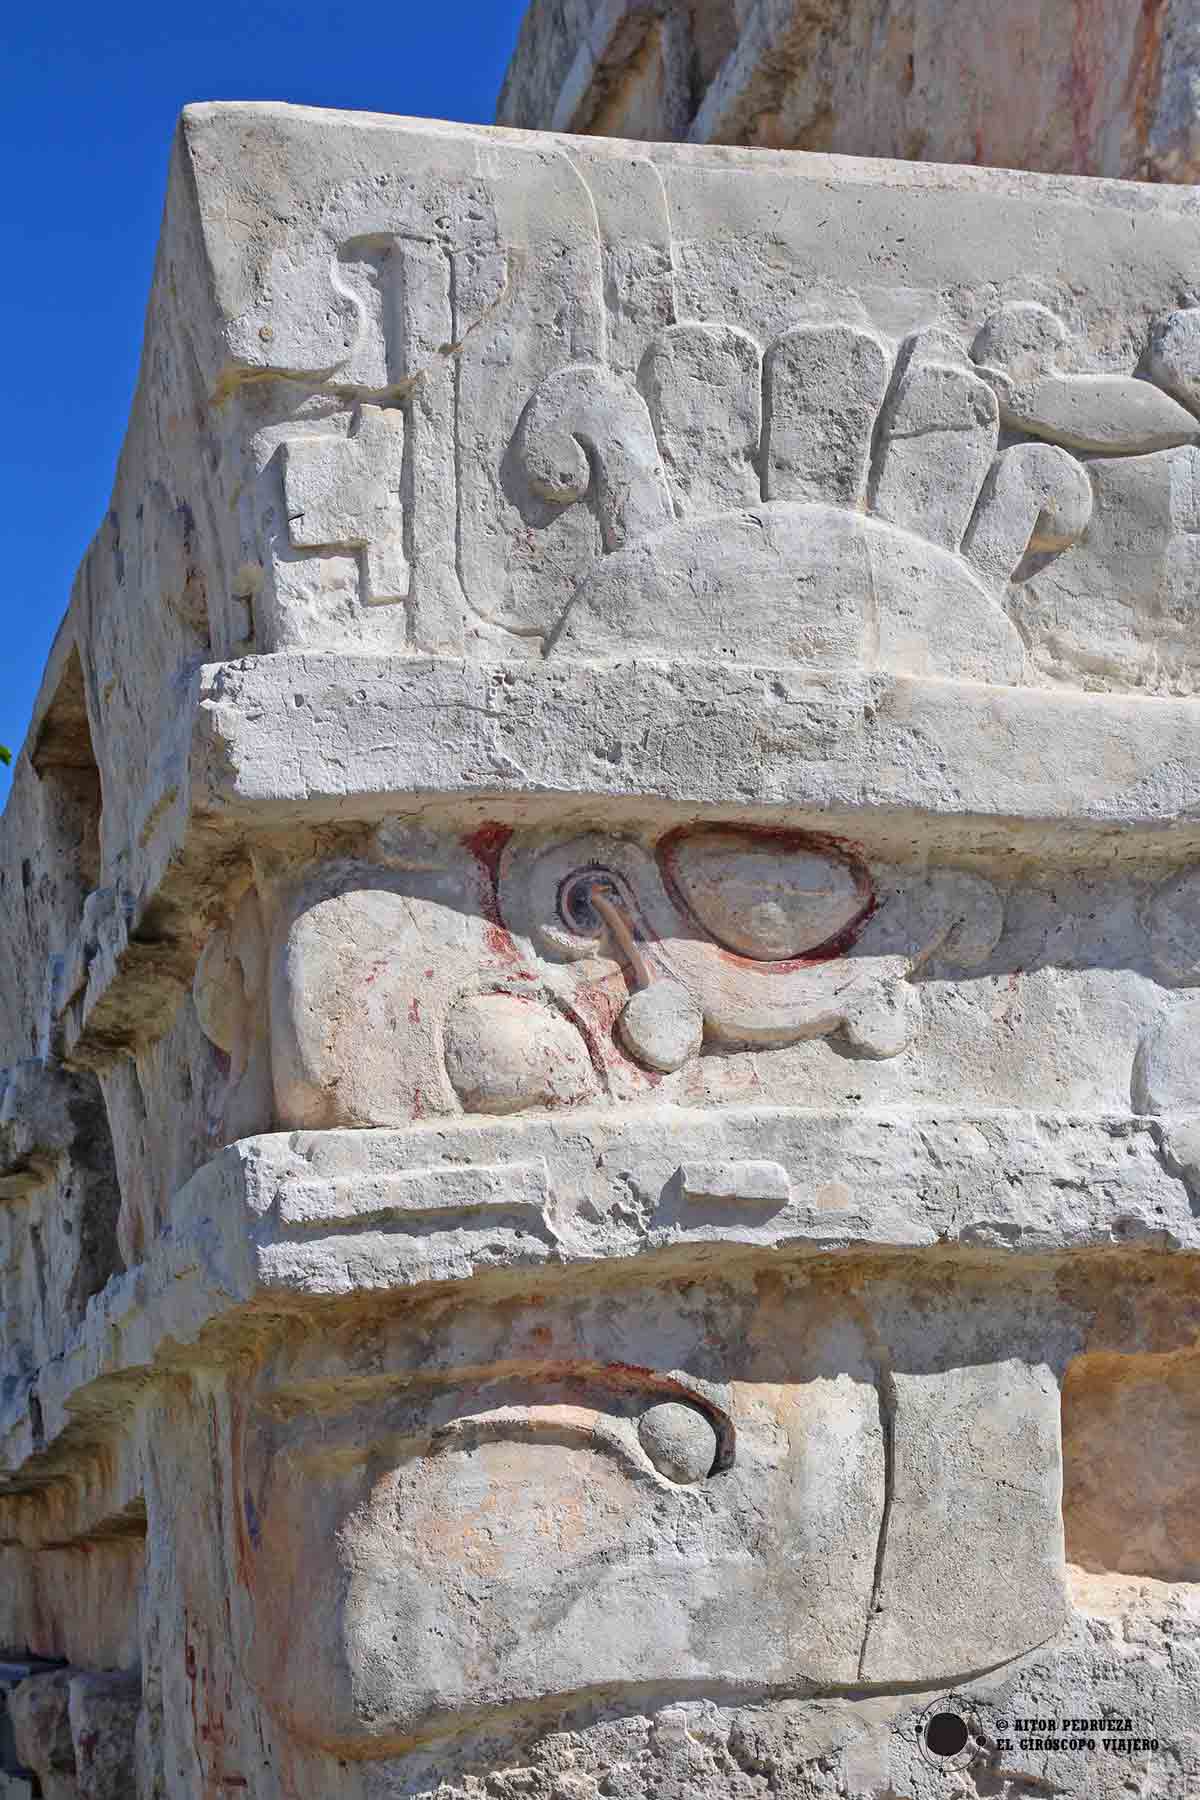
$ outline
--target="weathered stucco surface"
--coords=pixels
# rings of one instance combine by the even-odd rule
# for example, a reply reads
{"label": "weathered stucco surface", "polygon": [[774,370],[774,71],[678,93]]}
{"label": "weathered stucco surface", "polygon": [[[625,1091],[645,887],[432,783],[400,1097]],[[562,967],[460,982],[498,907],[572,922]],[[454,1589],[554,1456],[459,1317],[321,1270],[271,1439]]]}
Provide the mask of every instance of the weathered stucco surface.
{"label": "weathered stucco surface", "polygon": [[[0,1674],[6,1795],[162,1797],[725,1797],[1190,1799],[1200,1789],[1200,1083],[1195,1054],[1200,982],[1200,199],[1189,191],[741,150],[637,146],[269,106],[196,106],[180,124],[139,389],[109,515],[81,570],[0,830]],[[966,1721],[963,1747],[938,1752],[927,1719],[949,1709]]]}
{"label": "weathered stucco surface", "polygon": [[498,102],[500,124],[644,140],[683,140],[1191,183],[1200,180],[1200,14],[1190,0],[823,0],[531,0]]}

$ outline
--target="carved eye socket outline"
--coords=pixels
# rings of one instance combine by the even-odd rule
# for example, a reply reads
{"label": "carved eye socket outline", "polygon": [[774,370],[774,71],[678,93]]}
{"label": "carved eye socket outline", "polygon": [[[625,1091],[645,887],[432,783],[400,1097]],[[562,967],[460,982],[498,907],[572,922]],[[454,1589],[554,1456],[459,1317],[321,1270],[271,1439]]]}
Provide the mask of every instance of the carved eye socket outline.
{"label": "carved eye socket outline", "polygon": [[734,1452],[729,1422],[693,1401],[655,1397],[642,1414],[614,1415],[588,1405],[558,1403],[509,1406],[465,1414],[442,1425],[429,1438],[425,1454],[431,1456],[488,1442],[550,1442],[608,1453],[634,1474],[644,1478],[648,1466],[673,1486],[693,1486],[732,1466]]}
{"label": "carved eye socket outline", "polygon": [[[682,827],[659,840],[655,852],[659,871],[670,900],[698,931],[749,970],[769,975],[842,956],[851,948],[878,907],[875,888],[868,866],[847,844],[827,834],[767,827],[715,825]],[[733,847],[745,855],[764,854],[799,860],[800,868],[793,867],[786,880],[776,876],[774,885],[782,891],[790,890],[808,902],[844,898],[853,907],[820,942],[808,942],[792,956],[746,954],[712,921],[701,917],[678,863],[687,850],[720,845],[723,840],[733,840]],[[795,879],[807,862],[816,866],[804,869],[802,880]],[[839,883],[835,871],[844,877]]]}
{"label": "carved eye socket outline", "polygon": [[443,1398],[457,1391],[463,1410],[434,1421],[421,1421],[419,1414],[436,1401],[436,1391],[421,1400],[399,1396],[405,1416],[382,1429],[370,1417],[382,1402],[377,1398],[327,1414],[320,1406],[313,1408],[305,1385],[273,1394],[265,1412],[295,1435],[285,1451],[289,1464],[349,1469],[365,1462],[409,1462],[470,1440],[558,1438],[565,1442],[601,1444],[643,1476],[649,1461],[641,1434],[645,1422],[668,1407],[686,1409],[708,1424],[716,1444],[708,1476],[730,1470],[736,1459],[736,1426],[716,1396],[697,1389],[686,1375],[626,1364],[544,1363],[523,1370],[515,1365],[501,1379],[441,1389]]}

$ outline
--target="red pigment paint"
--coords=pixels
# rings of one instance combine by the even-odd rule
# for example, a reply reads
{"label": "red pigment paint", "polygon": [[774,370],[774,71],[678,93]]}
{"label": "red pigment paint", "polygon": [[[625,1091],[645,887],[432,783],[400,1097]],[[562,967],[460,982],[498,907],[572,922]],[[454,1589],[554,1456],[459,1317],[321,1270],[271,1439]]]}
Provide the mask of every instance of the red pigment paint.
{"label": "red pigment paint", "polygon": [[494,821],[487,821],[461,839],[462,844],[479,863],[487,875],[490,900],[489,916],[494,924],[501,925],[497,896],[500,861],[503,851],[513,833],[513,827]]}
{"label": "red pigment paint", "polygon": [[623,988],[614,996],[601,982],[579,987],[575,994],[572,1013],[568,1015],[581,1032],[591,1062],[604,1091],[608,1091],[607,1072],[610,1067],[627,1067],[639,1074],[646,1074],[638,1065],[626,1062],[614,1040],[613,1032],[616,1018],[627,997]]}
{"label": "red pigment paint", "polygon": [[500,861],[505,847],[513,834],[513,827],[494,821],[488,821],[461,839],[462,844],[479,863],[488,879],[481,900],[486,921],[485,942],[488,950],[496,958],[519,971],[521,967],[521,958],[499,912],[498,887]]}
{"label": "red pigment paint", "polygon": [[1102,75],[1098,45],[1103,42],[1102,19],[1095,18],[1093,0],[1074,0],[1071,60],[1068,75],[1068,88],[1073,131],[1073,174],[1091,174],[1091,123],[1096,107]]}
{"label": "red pigment paint", "polygon": [[521,956],[509,932],[499,923],[488,923],[485,928],[484,936],[486,948],[497,959],[519,970],[521,966]]}

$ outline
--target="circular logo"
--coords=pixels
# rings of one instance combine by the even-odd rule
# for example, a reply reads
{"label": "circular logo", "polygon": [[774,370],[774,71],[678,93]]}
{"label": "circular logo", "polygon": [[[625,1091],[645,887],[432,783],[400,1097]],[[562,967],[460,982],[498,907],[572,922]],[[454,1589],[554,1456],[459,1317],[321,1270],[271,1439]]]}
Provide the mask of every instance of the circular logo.
{"label": "circular logo", "polygon": [[923,1759],[934,1768],[945,1771],[962,1768],[971,1762],[981,1749],[979,1724],[971,1705],[959,1695],[949,1695],[935,1702],[922,1713],[917,1723],[918,1740]]}

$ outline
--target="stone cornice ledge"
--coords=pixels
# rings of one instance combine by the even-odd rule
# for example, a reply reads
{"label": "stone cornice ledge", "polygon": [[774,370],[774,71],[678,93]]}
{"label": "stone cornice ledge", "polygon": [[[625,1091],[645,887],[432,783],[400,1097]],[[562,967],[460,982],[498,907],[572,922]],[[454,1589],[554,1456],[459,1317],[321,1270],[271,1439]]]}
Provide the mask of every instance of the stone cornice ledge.
{"label": "stone cornice ledge", "polygon": [[242,1140],[220,1153],[175,1195],[168,1226],[147,1259],[90,1302],[85,1321],[64,1356],[43,1367],[0,1425],[0,1488],[14,1494],[59,1479],[72,1456],[103,1441],[156,1377],[250,1350],[282,1322],[352,1297],[402,1305],[447,1284],[473,1282],[481,1298],[553,1284],[607,1263],[613,1279],[657,1278],[751,1255],[962,1258],[984,1263],[1015,1254],[1053,1260],[1066,1253],[1152,1255],[1200,1253],[1200,1192],[1191,1155],[1195,1121],[1006,1110],[808,1111],[792,1107],[628,1108],[386,1130],[279,1133]]}
{"label": "stone cornice ledge", "polygon": [[247,824],[373,816],[426,798],[510,800],[527,812],[556,799],[672,802],[687,807],[917,815],[930,820],[1000,820],[1061,831],[1067,844],[1097,831],[1185,832],[1171,850],[1181,856],[1200,844],[1200,700],[1005,687],[873,674],[698,664],[485,663],[324,653],[279,655],[205,667],[193,751],[193,811]]}

